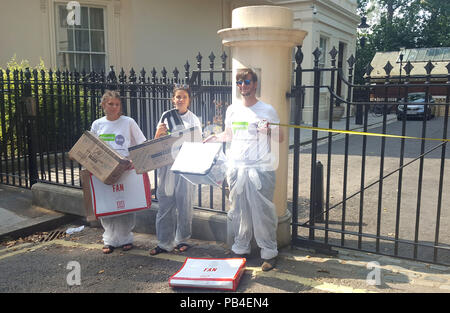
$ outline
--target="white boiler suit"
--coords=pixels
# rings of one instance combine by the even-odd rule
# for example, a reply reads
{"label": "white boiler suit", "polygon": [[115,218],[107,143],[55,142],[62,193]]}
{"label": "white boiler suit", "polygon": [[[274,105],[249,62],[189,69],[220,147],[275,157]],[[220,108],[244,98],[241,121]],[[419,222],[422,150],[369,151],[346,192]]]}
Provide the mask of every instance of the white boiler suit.
{"label": "white boiler suit", "polygon": [[278,220],[275,207],[272,201],[275,184],[275,170],[277,165],[278,155],[270,152],[272,148],[270,138],[266,133],[258,131],[258,121],[265,120],[274,123],[279,123],[279,118],[273,107],[261,101],[259,101],[251,107],[247,107],[240,103],[231,105],[226,111],[225,127],[231,129],[232,133],[231,145],[227,152],[228,165],[227,178],[230,188],[230,196],[231,208],[228,214],[234,237],[233,252],[239,254],[248,254],[252,251],[250,244],[253,234],[258,245],[261,249],[261,259],[272,259],[278,255],[276,235]]}
{"label": "white boiler suit", "polygon": [[[196,187],[180,175],[173,173],[170,169],[170,165],[158,169],[158,177],[159,183],[157,191],[157,196],[159,207],[156,218],[156,231],[159,247],[167,251],[172,251],[179,243],[185,243],[191,236],[192,230],[193,202],[194,188]],[[181,115],[182,120],[185,128],[189,128],[194,126],[201,129],[201,123],[197,116],[188,110],[185,114]],[[160,119],[161,124],[166,122]]]}

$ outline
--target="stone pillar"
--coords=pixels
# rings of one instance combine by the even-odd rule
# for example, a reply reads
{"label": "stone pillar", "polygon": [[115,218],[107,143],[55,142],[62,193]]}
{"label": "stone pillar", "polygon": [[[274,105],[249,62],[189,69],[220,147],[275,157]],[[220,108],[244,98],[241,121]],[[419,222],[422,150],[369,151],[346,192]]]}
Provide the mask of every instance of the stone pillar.
{"label": "stone pillar", "polygon": [[[285,94],[291,90],[292,50],[294,46],[301,45],[307,32],[301,30],[293,29],[293,11],[289,8],[274,6],[249,6],[234,9],[232,13],[232,28],[223,29],[218,31],[224,45],[231,47],[233,88],[233,102],[240,101],[235,82],[235,76],[238,69],[243,68],[252,68],[258,75],[259,85],[257,93],[257,98],[273,106],[276,110],[282,123],[288,124],[290,120],[290,102]],[[289,133],[289,129],[283,128],[284,139],[279,146],[279,157],[278,168],[276,172],[276,186],[274,196],[274,201],[277,211],[279,222],[277,235],[279,248],[290,243],[290,212],[286,209],[287,201],[287,192]]]}

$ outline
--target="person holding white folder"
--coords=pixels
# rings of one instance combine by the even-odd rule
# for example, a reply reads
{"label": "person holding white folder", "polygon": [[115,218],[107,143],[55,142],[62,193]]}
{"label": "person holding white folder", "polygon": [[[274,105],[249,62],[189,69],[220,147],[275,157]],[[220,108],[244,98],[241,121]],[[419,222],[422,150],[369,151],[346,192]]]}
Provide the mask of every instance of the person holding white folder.
{"label": "person holding white folder", "polygon": [[[181,252],[186,251],[191,246],[186,242],[190,239],[192,231],[193,203],[194,185],[189,182],[179,174],[173,173],[170,169],[170,165],[158,169],[158,174],[159,186],[157,190],[157,197],[159,206],[156,218],[156,233],[158,241],[158,245],[150,251],[151,255],[168,252],[176,249]],[[185,85],[175,85],[173,91],[173,96],[172,101],[176,110],[167,111],[163,113],[160,121],[157,126],[155,139],[180,129],[198,127],[201,131],[201,124],[199,118],[189,110],[191,96],[189,86]]]}

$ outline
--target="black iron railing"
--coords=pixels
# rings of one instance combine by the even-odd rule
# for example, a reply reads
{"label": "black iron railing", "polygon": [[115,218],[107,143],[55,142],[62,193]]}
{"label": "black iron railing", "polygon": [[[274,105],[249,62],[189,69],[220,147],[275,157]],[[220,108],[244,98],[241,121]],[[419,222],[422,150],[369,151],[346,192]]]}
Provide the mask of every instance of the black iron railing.
{"label": "black iron railing", "polygon": [[[300,150],[300,129],[295,129],[293,172],[294,187],[292,195],[293,226],[292,239],[293,243],[332,253],[332,247],[342,247],[393,256],[450,265],[450,232],[440,227],[450,208],[449,200],[443,191],[450,187],[447,177],[450,173],[445,165],[449,157],[447,142],[368,137],[345,134],[344,138],[336,142],[329,133],[327,145],[319,145],[317,131],[313,131],[311,149]],[[354,108],[356,124],[362,125],[360,131],[394,135],[442,138],[448,138],[448,121],[450,90],[450,76],[432,75],[433,65],[430,61],[425,67],[426,75],[411,77],[412,63],[405,63],[405,77],[390,76],[393,67],[389,62],[384,68],[387,76],[375,80],[370,77],[373,68],[367,66],[366,85],[353,85],[353,71],[356,60],[351,56],[348,60],[348,74],[344,75],[343,70],[336,67],[337,50],[333,48],[330,52],[331,68],[319,68],[318,63],[321,53],[318,49],[313,52],[314,67],[309,69],[302,68],[303,55],[299,46],[296,57],[297,65],[295,72],[296,81],[291,94],[295,97],[298,110],[308,95],[312,101],[312,126],[317,126],[319,121],[319,110],[328,110],[328,127],[349,130],[351,113]],[[410,92],[423,92],[423,115],[417,115],[421,121],[410,120],[408,115],[396,108],[400,104],[411,107],[418,104],[405,100]],[[337,124],[333,119],[333,112],[339,106],[344,106],[346,113],[343,118],[345,122]],[[381,118],[379,128],[369,129],[369,112]],[[344,96],[336,93],[337,81],[348,89]],[[324,189],[323,211],[317,209],[321,204],[316,195]],[[305,85],[304,73],[313,73],[313,82]],[[330,103],[320,103],[320,92],[329,95]],[[327,170],[322,181],[318,181],[322,174],[318,169],[318,162]],[[329,84],[320,86],[320,75],[327,75]],[[311,157],[309,166],[300,160],[304,157]],[[441,99],[440,103],[430,99]]]}
{"label": "black iron railing", "polygon": [[[191,70],[188,62],[185,63],[183,76],[176,67],[170,76],[164,67],[159,74],[154,67],[148,77],[144,68],[137,74],[132,68],[127,76],[123,69],[117,74],[112,66],[108,73],[55,71],[19,70],[0,70],[0,183],[21,187],[30,188],[36,181],[81,189],[79,174],[81,166],[68,158],[68,152],[84,131],[90,129],[92,122],[103,115],[100,105],[101,97],[107,88],[120,91],[124,114],[136,120],[146,138],[153,138],[162,113],[172,107],[172,90],[175,83],[189,84],[193,93],[190,110],[194,112],[200,119],[206,132],[210,131],[214,126],[222,128],[224,112],[231,101],[231,71],[226,69],[227,54],[221,54],[221,69],[215,69],[215,57],[212,52],[209,56],[209,70],[201,70],[202,56],[197,54],[197,69]],[[220,192],[214,195],[213,188],[209,188],[209,194],[199,185],[198,206],[225,211],[225,202]],[[152,180],[152,187],[157,188],[156,170]],[[209,205],[203,199],[209,196]]]}

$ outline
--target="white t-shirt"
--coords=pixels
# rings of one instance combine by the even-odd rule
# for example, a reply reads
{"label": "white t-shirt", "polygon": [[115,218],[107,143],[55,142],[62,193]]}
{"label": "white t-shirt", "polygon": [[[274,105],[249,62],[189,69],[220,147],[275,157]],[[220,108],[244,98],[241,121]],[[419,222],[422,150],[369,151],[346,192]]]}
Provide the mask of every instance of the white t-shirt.
{"label": "white t-shirt", "polygon": [[97,135],[112,148],[125,157],[129,156],[128,147],[143,143],[146,139],[136,122],[130,117],[121,115],[116,121],[110,121],[103,117],[94,121],[91,127],[91,131]]}
{"label": "white t-shirt", "polygon": [[[182,116],[180,113],[180,116],[183,122],[185,128],[198,127],[201,131],[201,123],[198,117],[193,113],[189,110],[184,114]],[[165,123],[168,127],[168,123],[167,119],[162,120],[162,116],[161,118],[158,125],[162,123]],[[165,111],[162,115],[163,117],[166,112]]]}
{"label": "white t-shirt", "polygon": [[226,112],[225,123],[225,127],[231,129],[233,135],[230,147],[227,153],[228,159],[236,164],[255,164],[268,161],[270,157],[270,137],[263,133],[257,131],[258,123],[262,120],[266,120],[270,123],[279,123],[279,118],[275,109],[270,105],[261,101],[259,101],[250,108],[241,103],[231,105]]}

